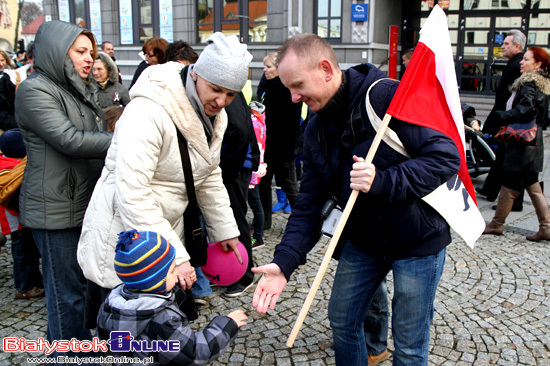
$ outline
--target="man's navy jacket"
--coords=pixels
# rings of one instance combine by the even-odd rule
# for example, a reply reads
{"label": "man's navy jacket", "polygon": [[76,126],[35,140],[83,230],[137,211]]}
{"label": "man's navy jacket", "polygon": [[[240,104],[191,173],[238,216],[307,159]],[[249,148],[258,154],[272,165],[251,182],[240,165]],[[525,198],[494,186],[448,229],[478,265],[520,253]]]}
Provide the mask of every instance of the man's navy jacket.
{"label": "man's navy jacket", "polygon": [[[434,130],[391,118],[390,126],[398,135],[412,159],[405,158],[382,141],[372,162],[376,169],[376,175],[369,193],[360,193],[342,235],[341,242],[349,241],[371,255],[389,260],[430,255],[437,253],[451,242],[449,226],[441,216],[421,199],[456,174],[460,165],[460,157],[456,146],[452,139]],[[371,64],[361,64],[343,72],[343,83],[326,107],[317,113],[306,128],[304,139],[303,172],[298,198],[288,222],[282,241],[276,248],[273,262],[279,265],[287,279],[298,266],[305,263],[306,255],[320,238],[321,210],[325,202],[334,196],[343,207],[351,194],[350,179],[354,155],[365,158],[376,134],[369,120],[365,107],[365,98],[368,87],[375,81],[387,76]],[[370,101],[377,115],[382,119],[398,86],[397,82],[390,80],[382,80],[370,92]],[[431,118],[427,110],[425,118]]]}

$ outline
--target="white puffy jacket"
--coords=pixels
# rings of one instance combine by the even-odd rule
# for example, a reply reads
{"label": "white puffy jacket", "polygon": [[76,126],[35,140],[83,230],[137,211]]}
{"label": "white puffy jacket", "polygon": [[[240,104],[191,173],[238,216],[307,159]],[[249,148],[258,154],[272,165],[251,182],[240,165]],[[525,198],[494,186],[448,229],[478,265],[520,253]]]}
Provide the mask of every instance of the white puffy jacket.
{"label": "white puffy jacket", "polygon": [[222,182],[219,164],[223,136],[227,125],[227,117],[224,109],[218,114],[213,124],[214,134],[209,147],[202,124],[188,99],[179,74],[183,65],[171,62],[147,68],[131,90],[131,100],[117,124],[101,177],[96,186],[86,213],[78,248],[78,261],[86,278],[105,288],[112,288],[121,283],[114,270],[114,257],[118,233],[130,229],[156,231],[167,239],[175,248],[177,265],[190,259],[183,244],[183,215],[188,203],[185,183],[177,137],[176,126],[187,139],[198,203],[207,225],[207,232],[211,241],[220,241],[240,236],[231,208],[227,192]]}

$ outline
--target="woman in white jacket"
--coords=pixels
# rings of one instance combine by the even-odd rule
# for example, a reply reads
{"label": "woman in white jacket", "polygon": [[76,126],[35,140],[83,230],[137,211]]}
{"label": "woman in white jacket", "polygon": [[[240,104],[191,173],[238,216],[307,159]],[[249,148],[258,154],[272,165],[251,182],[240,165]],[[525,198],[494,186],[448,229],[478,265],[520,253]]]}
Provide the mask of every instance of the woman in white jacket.
{"label": "woman in white jacket", "polygon": [[[207,45],[195,65],[186,66],[172,62],[147,68],[130,91],[131,100],[117,124],[101,177],[96,186],[86,213],[78,250],[78,260],[86,278],[107,291],[120,283],[114,269],[114,256],[118,233],[132,229],[158,232],[176,248],[176,260],[181,288],[190,288],[196,278],[183,242],[183,217],[188,201],[177,136],[178,129],[188,142],[189,151],[198,203],[207,226],[210,241],[221,241],[224,249],[237,251],[239,231],[234,219],[226,190],[223,184],[219,165],[222,140],[227,124],[227,117],[223,108],[230,103],[246,82],[251,55],[235,36],[225,36],[221,33],[214,33],[207,41]],[[103,299],[95,298],[88,311],[89,326],[93,326],[94,313]],[[106,291],[99,291],[104,296]]]}

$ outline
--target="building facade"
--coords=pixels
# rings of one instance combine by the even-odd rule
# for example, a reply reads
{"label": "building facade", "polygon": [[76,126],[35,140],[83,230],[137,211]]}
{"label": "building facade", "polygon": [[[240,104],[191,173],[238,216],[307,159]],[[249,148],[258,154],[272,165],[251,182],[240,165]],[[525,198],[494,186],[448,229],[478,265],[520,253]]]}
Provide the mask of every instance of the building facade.
{"label": "building facade", "polygon": [[20,32],[21,28],[20,24],[17,24],[18,4],[17,0],[0,0],[0,49],[8,52],[12,52],[16,51],[15,40],[17,39],[16,30]]}
{"label": "building facade", "polygon": [[[333,46],[342,69],[363,62],[372,63],[385,71],[395,70],[400,73],[400,51],[414,46],[419,38],[419,32],[430,11],[430,2],[422,0],[197,0],[43,0],[45,21],[59,19],[86,26],[95,33],[99,42],[110,41],[115,45],[117,62],[127,83],[141,60],[138,54],[145,40],[158,35],[170,41],[183,40],[191,44],[198,51],[202,50],[206,37],[216,31],[238,35],[243,43],[247,43],[253,56],[251,79],[255,85],[261,76],[264,56],[280,47],[288,37],[302,33],[315,33],[329,41]],[[467,93],[493,95],[505,62],[501,55],[500,46],[507,30],[514,28],[522,30],[528,37],[528,46],[537,45],[547,48],[550,42],[550,0],[450,0],[446,9],[461,92]]]}

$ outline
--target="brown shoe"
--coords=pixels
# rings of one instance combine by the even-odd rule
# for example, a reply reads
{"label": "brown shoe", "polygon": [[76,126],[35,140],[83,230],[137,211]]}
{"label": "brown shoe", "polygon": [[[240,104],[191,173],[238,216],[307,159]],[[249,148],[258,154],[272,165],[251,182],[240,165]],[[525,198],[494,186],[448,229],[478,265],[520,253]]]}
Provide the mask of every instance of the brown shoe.
{"label": "brown shoe", "polygon": [[494,220],[487,224],[482,234],[487,235],[485,234],[498,235],[502,235],[503,233],[503,225],[499,225],[499,224],[494,222]]}
{"label": "brown shoe", "polygon": [[43,288],[34,287],[34,288],[26,292],[22,293],[16,290],[15,298],[18,299],[28,299],[33,298],[42,297],[46,294]]}
{"label": "brown shoe", "polygon": [[380,354],[376,356],[370,355],[369,353],[368,358],[368,365],[370,366],[374,366],[378,365],[384,361],[389,359],[389,354],[387,350],[387,348],[385,351]]}
{"label": "brown shoe", "polygon": [[543,240],[550,240],[550,229],[549,227],[545,225],[541,225],[538,232],[535,235],[531,236],[527,236],[526,239],[530,241],[533,241],[537,242]]}

